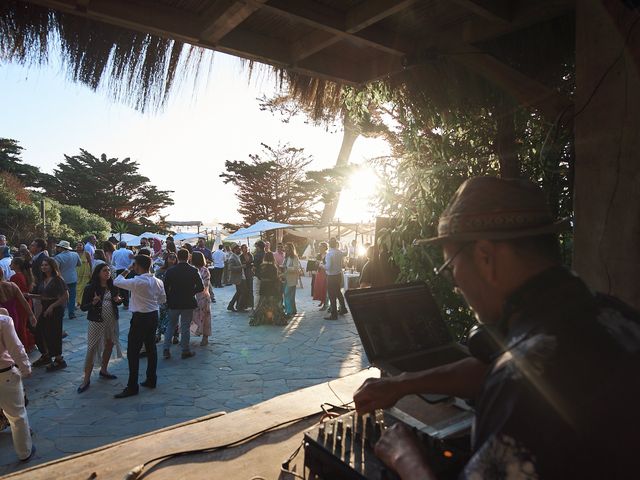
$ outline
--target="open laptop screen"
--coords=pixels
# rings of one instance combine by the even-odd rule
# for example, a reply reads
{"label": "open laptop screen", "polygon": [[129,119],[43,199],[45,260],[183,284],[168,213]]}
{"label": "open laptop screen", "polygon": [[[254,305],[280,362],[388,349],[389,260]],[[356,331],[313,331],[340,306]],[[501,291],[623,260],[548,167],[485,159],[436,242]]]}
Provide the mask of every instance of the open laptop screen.
{"label": "open laptop screen", "polygon": [[387,360],[445,345],[452,343],[452,338],[442,318],[439,310],[426,284],[422,283],[413,283],[386,287],[350,290],[345,295],[365,351],[371,364],[381,360]]}

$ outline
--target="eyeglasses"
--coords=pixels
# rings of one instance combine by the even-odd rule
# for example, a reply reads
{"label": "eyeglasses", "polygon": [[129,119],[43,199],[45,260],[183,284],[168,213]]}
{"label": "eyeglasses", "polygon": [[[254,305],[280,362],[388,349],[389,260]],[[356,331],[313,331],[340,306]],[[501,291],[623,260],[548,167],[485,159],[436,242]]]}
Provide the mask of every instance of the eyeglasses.
{"label": "eyeglasses", "polygon": [[456,253],[451,257],[443,264],[438,268],[434,268],[435,275],[444,278],[455,286],[456,284],[453,272],[453,266],[451,265],[453,261],[464,249],[468,247],[472,243],[466,243],[456,251]]}

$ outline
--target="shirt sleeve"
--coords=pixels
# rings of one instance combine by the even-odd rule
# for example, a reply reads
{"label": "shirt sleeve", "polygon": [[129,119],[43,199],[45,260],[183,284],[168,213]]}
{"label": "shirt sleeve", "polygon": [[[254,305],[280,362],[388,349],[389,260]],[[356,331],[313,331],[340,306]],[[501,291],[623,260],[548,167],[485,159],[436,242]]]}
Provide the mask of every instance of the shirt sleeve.
{"label": "shirt sleeve", "polygon": [[137,278],[135,277],[130,279],[126,279],[122,274],[118,275],[114,281],[114,285],[119,288],[130,291],[134,290],[137,283]]}
{"label": "shirt sleeve", "polygon": [[7,348],[7,350],[22,374],[26,376],[31,373],[31,365],[23,345],[17,335],[11,317],[5,316],[4,319],[6,320],[0,328],[0,333],[2,336],[2,342]]}
{"label": "shirt sleeve", "polygon": [[166,303],[167,299],[166,294],[164,283],[161,279],[157,279],[158,285],[158,300],[157,298],[158,303],[162,305],[162,304]]}

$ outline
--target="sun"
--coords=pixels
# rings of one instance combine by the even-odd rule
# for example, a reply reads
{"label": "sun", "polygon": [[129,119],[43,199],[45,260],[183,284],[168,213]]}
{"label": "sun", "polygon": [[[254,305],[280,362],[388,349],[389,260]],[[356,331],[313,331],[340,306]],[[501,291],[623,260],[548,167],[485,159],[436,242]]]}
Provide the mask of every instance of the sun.
{"label": "sun", "polygon": [[374,169],[367,165],[363,165],[356,169],[348,178],[341,194],[340,200],[335,218],[343,222],[361,222],[370,221],[375,215],[375,199],[379,189],[380,180]]}

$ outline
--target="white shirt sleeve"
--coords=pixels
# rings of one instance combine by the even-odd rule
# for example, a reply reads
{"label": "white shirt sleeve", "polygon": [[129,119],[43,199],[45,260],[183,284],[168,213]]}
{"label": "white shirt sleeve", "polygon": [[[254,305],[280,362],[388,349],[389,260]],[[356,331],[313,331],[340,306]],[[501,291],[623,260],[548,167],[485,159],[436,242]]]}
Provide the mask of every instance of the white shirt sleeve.
{"label": "white shirt sleeve", "polygon": [[31,372],[31,365],[23,345],[17,336],[13,322],[12,317],[5,317],[5,320],[9,320],[4,324],[10,328],[1,328],[0,333],[2,336],[2,342],[6,347],[11,357],[23,375],[28,376]]}

